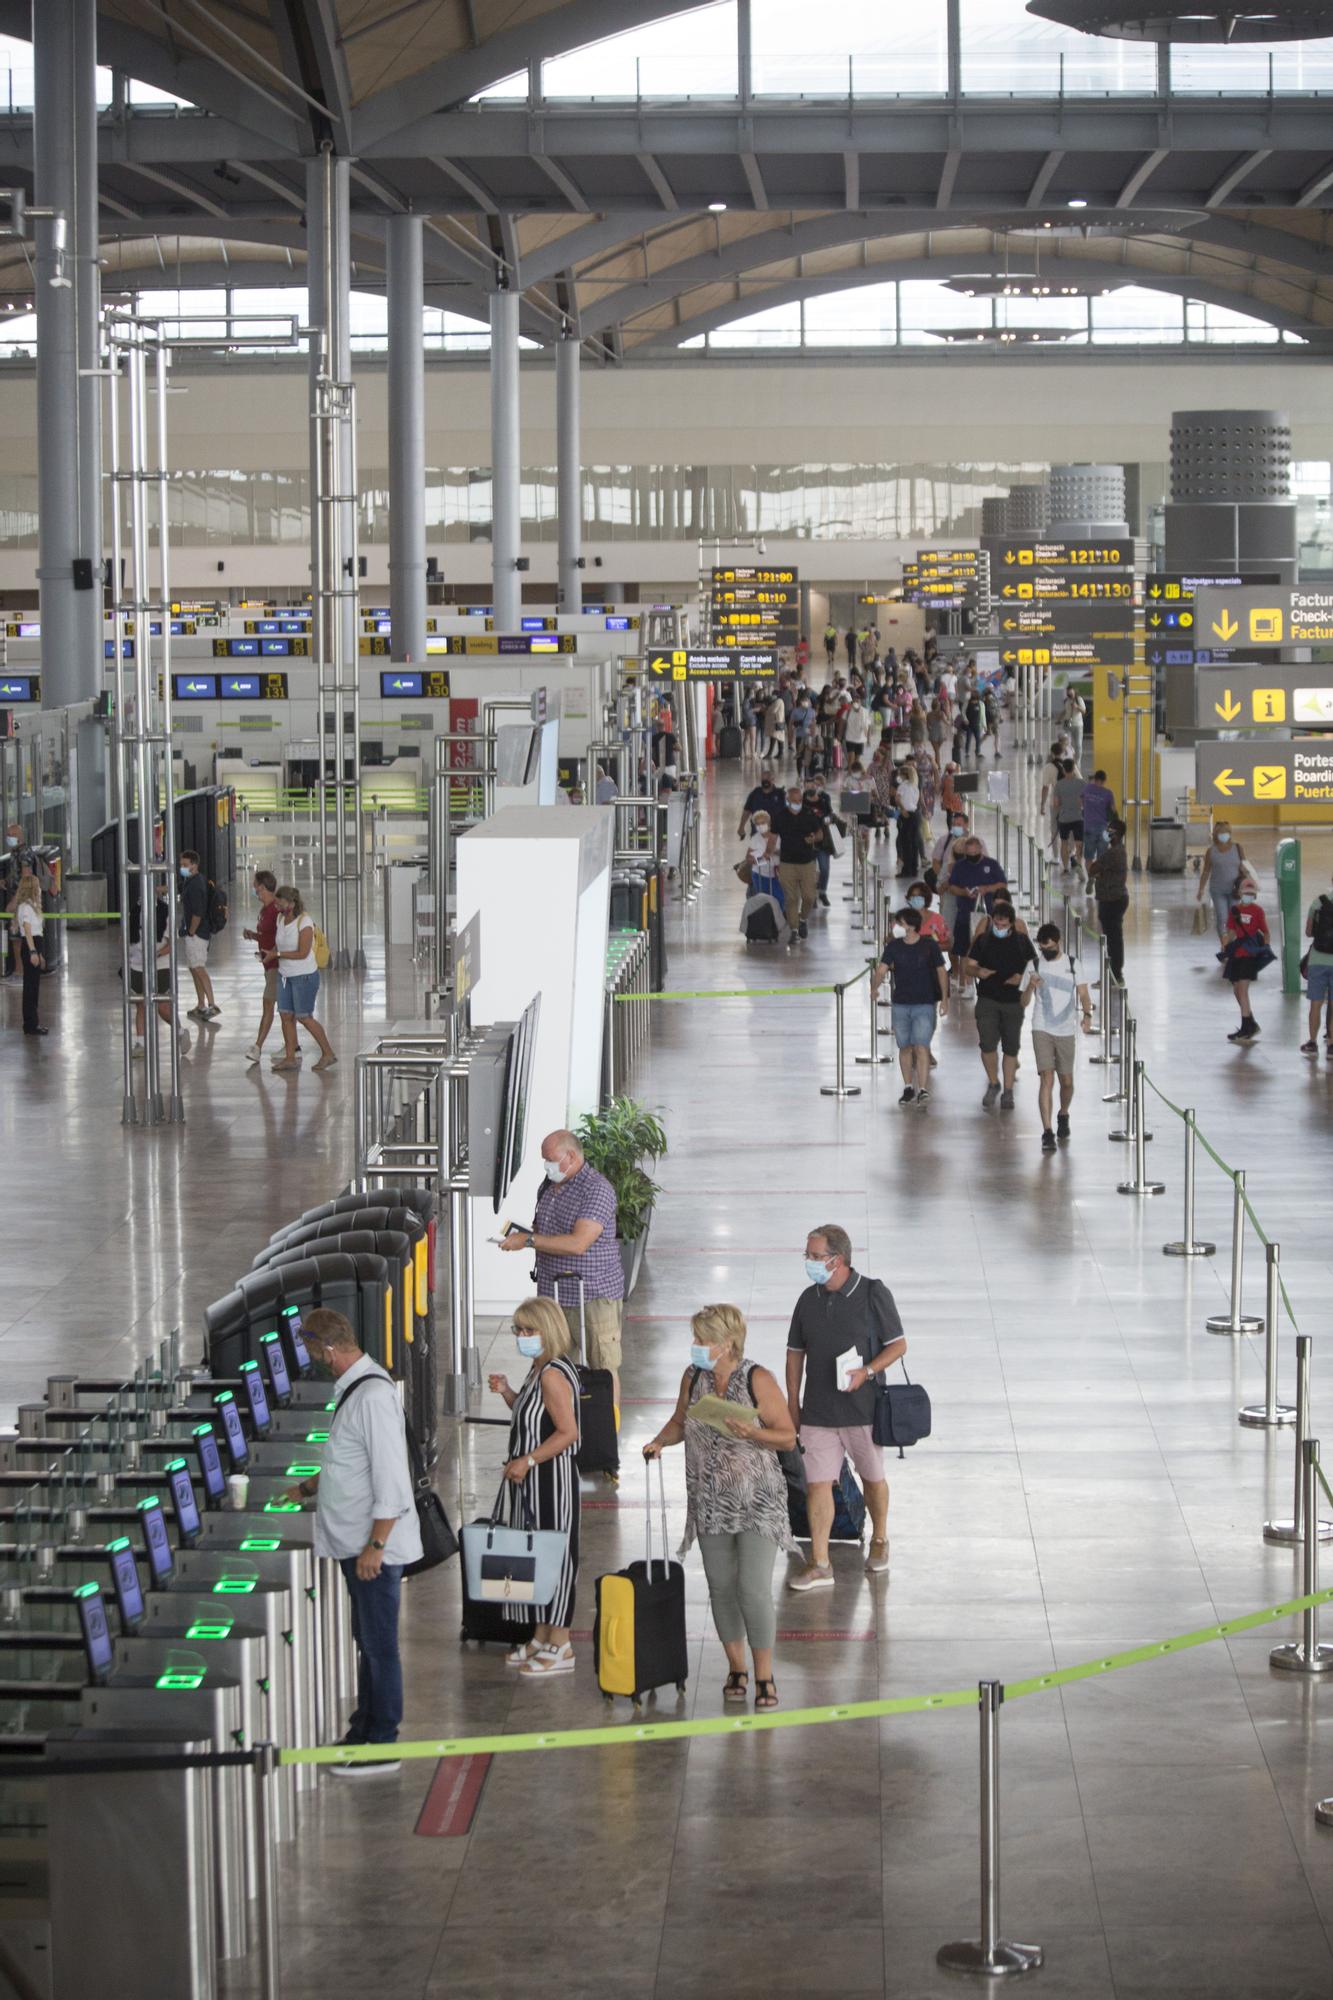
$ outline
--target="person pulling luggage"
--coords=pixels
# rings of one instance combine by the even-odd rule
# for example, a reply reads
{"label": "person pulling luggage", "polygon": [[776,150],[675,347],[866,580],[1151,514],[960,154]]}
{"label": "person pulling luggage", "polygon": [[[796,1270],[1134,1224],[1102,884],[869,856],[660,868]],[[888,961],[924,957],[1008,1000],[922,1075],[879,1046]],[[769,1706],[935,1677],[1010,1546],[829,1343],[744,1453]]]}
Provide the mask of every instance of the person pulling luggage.
{"label": "person pulling luggage", "polygon": [[778,1549],[795,1550],[788,1519],[785,1481],[775,1454],[794,1448],[797,1432],[780,1385],[768,1370],[744,1358],[747,1324],[735,1305],[719,1304],[703,1308],[692,1317],[693,1344],[673,1415],[642,1451],[649,1461],[683,1440],[686,1454],[687,1518],[682,1557],[697,1539],[709,1587],[711,1614],[730,1669],[722,1694],[727,1703],[744,1703],[748,1693],[747,1640],[753,1657],[757,1711],[779,1705],[772,1660],[777,1627],[771,1578]]}
{"label": "person pulling luggage", "polygon": [[789,1409],[805,1459],[811,1548],[810,1562],[787,1586],[797,1592],[832,1586],[834,1580],[828,1540],[834,1517],[833,1486],[847,1457],[861,1477],[873,1528],[866,1568],[873,1575],[889,1569],[888,1515],[889,1493],[881,1446],[873,1443],[876,1380],[906,1353],[907,1343],[892,1294],[880,1280],[867,1278],[852,1267],[850,1236],[838,1225],[821,1225],[807,1237],[804,1264],[809,1283],[796,1302],[788,1338],[786,1384]]}

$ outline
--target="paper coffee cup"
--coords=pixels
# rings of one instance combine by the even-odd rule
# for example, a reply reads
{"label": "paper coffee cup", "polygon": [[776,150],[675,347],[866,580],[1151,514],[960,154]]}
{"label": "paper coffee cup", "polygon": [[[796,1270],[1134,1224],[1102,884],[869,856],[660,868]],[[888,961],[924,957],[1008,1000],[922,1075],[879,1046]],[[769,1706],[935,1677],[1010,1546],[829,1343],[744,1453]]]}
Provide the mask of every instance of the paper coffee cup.
{"label": "paper coffee cup", "polygon": [[249,1479],[247,1474],[237,1473],[228,1476],[227,1483],[230,1507],[235,1511],[243,1511],[247,1503]]}

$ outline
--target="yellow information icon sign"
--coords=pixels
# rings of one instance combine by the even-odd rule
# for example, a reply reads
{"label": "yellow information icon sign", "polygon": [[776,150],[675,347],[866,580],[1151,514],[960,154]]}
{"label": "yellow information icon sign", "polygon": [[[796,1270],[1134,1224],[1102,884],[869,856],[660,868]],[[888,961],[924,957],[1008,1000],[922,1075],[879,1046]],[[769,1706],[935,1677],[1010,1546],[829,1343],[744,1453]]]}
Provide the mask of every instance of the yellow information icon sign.
{"label": "yellow information icon sign", "polygon": [[1287,772],[1285,766],[1271,766],[1255,765],[1253,773],[1253,792],[1255,800],[1273,802],[1284,800],[1287,794]]}
{"label": "yellow information icon sign", "polygon": [[1285,689],[1260,688],[1251,690],[1252,719],[1258,723],[1284,723],[1287,719],[1287,698]]}

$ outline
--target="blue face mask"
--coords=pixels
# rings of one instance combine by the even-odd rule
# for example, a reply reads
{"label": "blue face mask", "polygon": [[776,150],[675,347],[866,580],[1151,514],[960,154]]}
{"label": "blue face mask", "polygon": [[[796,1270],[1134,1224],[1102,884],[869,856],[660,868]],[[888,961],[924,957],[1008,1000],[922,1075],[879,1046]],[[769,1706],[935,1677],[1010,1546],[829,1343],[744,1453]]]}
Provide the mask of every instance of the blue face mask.
{"label": "blue face mask", "polygon": [[911,908],[918,910],[925,909],[925,900],[921,897],[910,897],[908,901]]}
{"label": "blue face mask", "polygon": [[693,1367],[703,1370],[711,1370],[713,1364],[710,1350],[706,1345],[692,1344],[690,1350],[690,1362]]}
{"label": "blue face mask", "polygon": [[805,1261],[805,1269],[808,1279],[815,1285],[827,1284],[832,1274],[828,1268],[825,1262],[807,1257]]}
{"label": "blue face mask", "polygon": [[1007,924],[993,923],[992,928],[994,935],[1001,938],[1006,937],[1010,934],[1010,926]]}
{"label": "blue face mask", "polygon": [[541,1354],[543,1344],[541,1334],[531,1334],[519,1333],[516,1337],[516,1342],[519,1353],[526,1358],[536,1358]]}

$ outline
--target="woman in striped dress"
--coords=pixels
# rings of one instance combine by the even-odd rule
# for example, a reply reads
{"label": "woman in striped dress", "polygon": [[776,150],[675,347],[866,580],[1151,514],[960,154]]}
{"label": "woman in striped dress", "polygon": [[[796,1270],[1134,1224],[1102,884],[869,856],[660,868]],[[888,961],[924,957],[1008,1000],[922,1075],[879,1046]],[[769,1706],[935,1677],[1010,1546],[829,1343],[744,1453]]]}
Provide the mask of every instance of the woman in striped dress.
{"label": "woman in striped dress", "polygon": [[[564,1314],[551,1299],[532,1298],[514,1310],[512,1325],[519,1352],[531,1362],[530,1371],[516,1391],[502,1374],[489,1376],[490,1389],[502,1396],[511,1412],[509,1458],[503,1471],[515,1490],[510,1494],[509,1525],[527,1525],[529,1508],[535,1528],[564,1532],[568,1542],[557,1589],[531,1639],[517,1644],[506,1659],[531,1680],[573,1671],[575,1660],[570,1638],[579,1556],[579,1486],[577,1468],[579,1379],[571,1357],[572,1339]],[[509,1616],[525,1621],[525,1607],[515,1606]]]}

